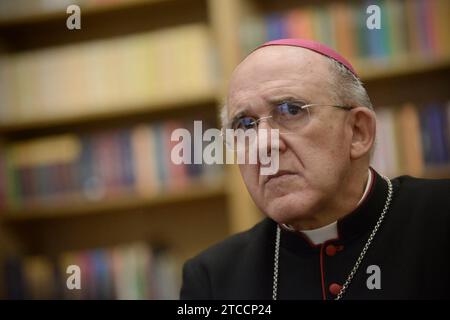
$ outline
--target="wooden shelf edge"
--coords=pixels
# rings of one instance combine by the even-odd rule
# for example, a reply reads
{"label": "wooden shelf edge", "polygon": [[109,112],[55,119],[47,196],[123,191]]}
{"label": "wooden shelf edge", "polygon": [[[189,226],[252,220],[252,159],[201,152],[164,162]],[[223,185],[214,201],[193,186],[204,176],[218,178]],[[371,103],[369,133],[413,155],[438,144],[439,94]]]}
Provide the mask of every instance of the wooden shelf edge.
{"label": "wooden shelf edge", "polygon": [[0,135],[9,135],[22,132],[59,127],[74,126],[81,126],[86,123],[93,122],[99,122],[105,120],[123,119],[125,117],[141,116],[154,114],[162,112],[181,110],[187,108],[211,103],[215,105],[219,103],[220,97],[216,90],[211,90],[194,97],[181,97],[164,101],[128,108],[123,108],[106,112],[101,112],[89,114],[81,114],[59,118],[57,117],[49,119],[41,119],[33,121],[22,121],[11,124],[0,124]]}
{"label": "wooden shelf edge", "polygon": [[84,201],[83,203],[73,204],[69,207],[35,208],[37,209],[24,209],[9,211],[0,214],[0,221],[9,223],[20,222],[39,221],[72,217],[86,216],[96,214],[102,214],[116,212],[126,212],[143,210],[160,206],[176,204],[193,201],[201,201],[225,197],[227,193],[224,183],[224,179],[219,176],[215,178],[210,182],[196,182],[179,190],[166,192],[162,191],[148,197],[139,197],[131,196],[116,200],[102,200],[97,202],[93,202]]}
{"label": "wooden shelf edge", "polygon": [[425,58],[406,58],[400,63],[389,63],[377,65],[373,63],[368,62],[366,68],[363,62],[356,65],[356,69],[360,71],[358,73],[363,82],[367,82],[385,79],[395,77],[434,71],[436,70],[450,68],[450,56],[448,57],[444,57],[438,58],[433,61],[425,60]]}
{"label": "wooden shelf edge", "polygon": [[[55,10],[39,13],[14,17],[0,20],[0,29],[7,29],[25,25],[42,23],[53,20],[66,19],[67,15],[65,8],[64,10]],[[83,15],[91,15],[105,13],[103,12],[116,11],[126,9],[136,8],[136,9],[166,2],[173,2],[177,0],[129,0],[126,1],[101,5],[90,5],[86,6],[82,4],[80,6]]]}

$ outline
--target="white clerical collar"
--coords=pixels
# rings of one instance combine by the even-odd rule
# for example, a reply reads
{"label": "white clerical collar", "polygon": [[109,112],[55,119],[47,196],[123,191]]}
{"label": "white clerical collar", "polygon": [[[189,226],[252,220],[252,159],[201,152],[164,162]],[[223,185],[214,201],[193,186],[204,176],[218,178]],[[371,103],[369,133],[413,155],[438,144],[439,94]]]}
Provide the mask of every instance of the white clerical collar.
{"label": "white clerical collar", "polygon": [[[337,239],[338,237],[337,221],[335,221],[330,224],[316,229],[309,230],[305,230],[299,231],[303,234],[315,245],[318,245],[323,243],[326,241],[333,239]],[[368,178],[364,192],[361,198],[358,203],[358,205],[365,199],[369,192],[373,177],[372,176],[372,172],[369,168],[368,173]],[[288,226],[285,226],[291,229],[293,229]]]}

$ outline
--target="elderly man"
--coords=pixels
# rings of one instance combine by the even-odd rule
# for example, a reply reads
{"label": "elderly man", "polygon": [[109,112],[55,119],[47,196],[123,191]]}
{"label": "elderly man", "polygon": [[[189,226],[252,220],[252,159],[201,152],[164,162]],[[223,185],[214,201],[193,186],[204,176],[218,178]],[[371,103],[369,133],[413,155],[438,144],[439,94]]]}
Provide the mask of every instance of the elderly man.
{"label": "elderly man", "polygon": [[[236,69],[231,78],[227,106],[224,115],[224,126],[234,129],[279,129],[280,135],[277,145],[279,156],[279,172],[266,176],[260,174],[261,164],[240,164],[240,170],[248,190],[259,209],[267,215],[265,219],[248,231],[235,235],[215,245],[186,262],[183,271],[182,299],[397,299],[450,297],[450,182],[446,180],[425,180],[405,176],[390,180],[368,166],[375,139],[376,119],[369,97],[350,63],[333,50],[315,42],[297,39],[284,39],[267,43],[253,51]],[[269,143],[267,149],[275,147]]]}

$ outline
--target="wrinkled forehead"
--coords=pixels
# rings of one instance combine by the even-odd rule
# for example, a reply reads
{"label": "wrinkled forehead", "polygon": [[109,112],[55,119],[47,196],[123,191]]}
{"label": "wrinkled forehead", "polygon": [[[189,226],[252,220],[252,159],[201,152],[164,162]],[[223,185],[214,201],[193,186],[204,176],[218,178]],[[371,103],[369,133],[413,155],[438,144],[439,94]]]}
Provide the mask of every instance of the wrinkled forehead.
{"label": "wrinkled forehead", "polygon": [[331,81],[330,64],[327,58],[317,53],[303,48],[284,46],[275,46],[258,49],[245,58],[238,66],[233,73],[230,82],[228,96],[228,104],[232,105],[243,97],[253,95],[266,95],[280,91],[281,94],[283,90],[297,90],[305,95],[308,91],[325,86]]}

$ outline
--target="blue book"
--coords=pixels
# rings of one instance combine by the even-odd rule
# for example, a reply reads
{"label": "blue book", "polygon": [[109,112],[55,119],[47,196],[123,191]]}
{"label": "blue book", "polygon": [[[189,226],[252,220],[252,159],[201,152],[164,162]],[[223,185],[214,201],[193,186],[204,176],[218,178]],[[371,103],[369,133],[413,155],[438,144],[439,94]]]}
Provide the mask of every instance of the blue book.
{"label": "blue book", "polygon": [[44,170],[45,174],[48,178],[49,179],[44,180],[44,190],[42,191],[44,196],[49,195],[53,195],[57,193],[60,189],[60,179],[59,174],[60,176],[59,167],[58,169],[59,164],[52,164],[50,165],[46,165],[42,166]]}
{"label": "blue book", "polygon": [[[366,24],[365,26],[367,42],[368,53],[368,57],[375,59],[379,59],[385,57],[384,33],[383,29],[387,27],[386,22],[388,18],[381,13],[381,29],[369,29]],[[371,5],[378,5],[381,9],[381,1],[366,1],[366,6],[363,7],[366,15],[366,21],[370,16],[366,12],[366,8]]]}
{"label": "blue book", "polygon": [[81,188],[80,191],[89,197],[90,194],[96,191],[99,181],[97,181],[94,168],[93,149],[92,141],[91,136],[84,135],[80,137],[82,148],[81,154],[77,164],[80,179],[79,183]]}
{"label": "blue book", "polygon": [[133,163],[134,163],[130,132],[128,129],[123,129],[119,131],[118,137],[119,141],[120,155],[122,166],[122,181],[123,185],[128,186],[132,186],[135,181]]}
{"label": "blue book", "polygon": [[422,108],[419,112],[420,118],[420,122],[421,136],[423,151],[423,157],[425,164],[430,164],[434,162],[434,160],[432,150],[432,141],[431,137],[430,130],[429,118],[427,108]]}
{"label": "blue book", "polygon": [[27,200],[29,193],[27,186],[26,179],[26,173],[24,168],[16,167],[15,169],[17,180],[17,184],[18,188],[17,189],[19,197],[23,202]]}
{"label": "blue book", "polygon": [[449,158],[448,154],[447,143],[445,135],[444,125],[445,119],[445,115],[442,108],[437,104],[432,104],[429,108],[430,126],[431,132],[432,148],[432,152],[434,155],[435,163],[439,164],[443,164],[447,163]]}
{"label": "blue book", "polygon": [[39,197],[44,197],[49,194],[50,194],[50,190],[51,181],[54,177],[51,175],[55,173],[49,170],[48,166],[43,165],[39,165],[34,167],[33,170],[34,171],[33,178],[35,180],[37,192]]}
{"label": "blue book", "polygon": [[108,258],[108,252],[102,249],[96,249],[89,252],[89,256],[92,264],[92,270],[94,281],[96,285],[93,289],[92,297],[96,299],[114,299],[113,294],[114,290],[112,281],[113,281],[110,268],[111,266],[110,260]]}
{"label": "blue book", "polygon": [[4,274],[0,275],[4,277],[4,279],[6,294],[8,299],[15,300],[25,299],[29,298],[26,292],[26,288],[23,271],[22,270],[22,260],[17,257],[7,258],[4,264]]}
{"label": "blue book", "polygon": [[286,38],[287,33],[285,25],[284,20],[281,14],[273,13],[274,14],[269,14],[266,18],[266,22],[267,30],[266,34],[267,34],[268,41],[282,38]]}

